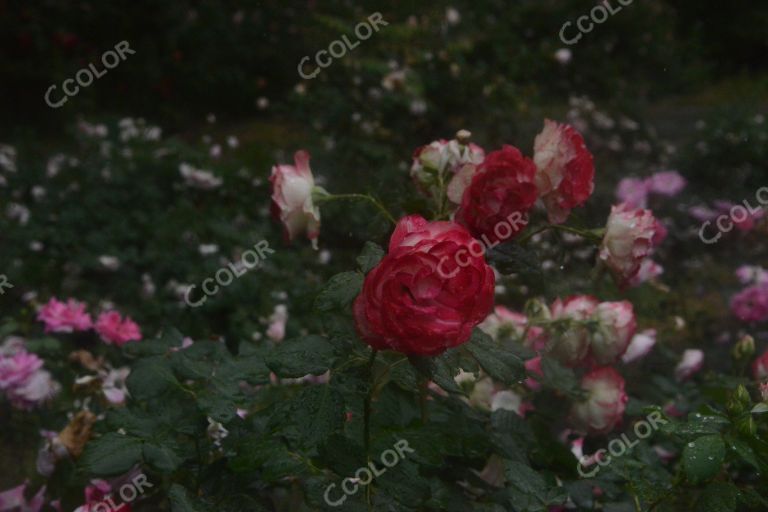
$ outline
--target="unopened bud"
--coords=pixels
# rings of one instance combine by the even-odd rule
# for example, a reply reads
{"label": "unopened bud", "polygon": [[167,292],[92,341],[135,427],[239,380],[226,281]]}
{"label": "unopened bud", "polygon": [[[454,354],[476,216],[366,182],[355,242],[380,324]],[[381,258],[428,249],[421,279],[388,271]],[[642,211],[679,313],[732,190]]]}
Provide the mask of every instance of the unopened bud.
{"label": "unopened bud", "polygon": [[465,145],[469,143],[472,135],[470,131],[464,129],[460,129],[456,134],[456,139],[460,144]]}
{"label": "unopened bud", "polygon": [[732,350],[732,356],[737,360],[741,360],[750,358],[755,352],[755,345],[754,338],[749,335],[745,335],[735,344]]}

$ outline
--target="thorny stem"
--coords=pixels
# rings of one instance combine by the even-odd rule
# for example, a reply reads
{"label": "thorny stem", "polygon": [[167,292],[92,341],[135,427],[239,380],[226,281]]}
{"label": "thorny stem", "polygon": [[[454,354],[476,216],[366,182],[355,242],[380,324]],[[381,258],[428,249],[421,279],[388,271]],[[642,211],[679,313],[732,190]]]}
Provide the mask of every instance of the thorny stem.
{"label": "thorny stem", "polygon": [[363,200],[368,201],[374,205],[389,221],[396,225],[397,221],[381,202],[372,196],[367,194],[362,194],[353,193],[349,194],[333,194],[321,197],[317,199],[317,203],[338,200]]}

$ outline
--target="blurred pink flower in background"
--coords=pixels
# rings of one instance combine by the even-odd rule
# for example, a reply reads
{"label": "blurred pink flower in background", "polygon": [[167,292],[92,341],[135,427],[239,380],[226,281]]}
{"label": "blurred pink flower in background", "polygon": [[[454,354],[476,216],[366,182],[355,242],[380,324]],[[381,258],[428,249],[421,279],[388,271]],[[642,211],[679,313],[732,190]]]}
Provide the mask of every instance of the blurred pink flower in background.
{"label": "blurred pink flower in background", "polygon": [[675,377],[678,381],[682,381],[688,379],[702,368],[704,359],[704,354],[702,350],[696,349],[686,349],[683,354],[681,360],[675,368]]}
{"label": "blurred pink flower in background", "polygon": [[114,311],[108,311],[100,314],[94,326],[95,329],[105,343],[121,346],[131,341],[140,341],[142,338],[139,326],[127,316],[124,320],[118,312]]}
{"label": "blurred pink flower in background", "polygon": [[649,189],[647,180],[629,177],[621,180],[618,185],[615,193],[617,198],[622,202],[633,208],[645,208],[647,204]]}
{"label": "blurred pink flower in background", "polygon": [[743,265],[736,270],[736,275],[742,284],[768,284],[768,271],[759,266]]}
{"label": "blurred pink flower in background", "polygon": [[633,287],[638,286],[648,281],[650,281],[663,274],[664,270],[662,266],[648,257],[641,262],[640,268],[637,274],[629,280],[629,285]]}
{"label": "blurred pink flower in background", "polygon": [[86,305],[71,298],[66,303],[59,301],[55,298],[51,298],[38,312],[37,319],[45,323],[45,332],[70,332],[89,330],[92,326],[92,320],[90,315],[85,311]]}
{"label": "blurred pink flower in background", "polygon": [[651,351],[656,342],[656,329],[648,329],[634,335],[622,358],[623,363],[629,363],[644,357]]}
{"label": "blurred pink flower in background", "polygon": [[26,482],[19,486],[0,493],[0,512],[37,512],[42,509],[44,502],[45,486],[41,487],[32,499],[27,500],[25,496],[25,492],[29,482]]}
{"label": "blurred pink flower in background", "polygon": [[758,381],[768,378],[768,349],[755,360],[752,365],[753,375],[754,379]]}
{"label": "blurred pink flower in background", "polygon": [[676,171],[664,171],[653,174],[648,180],[648,189],[650,192],[670,197],[673,197],[680,193],[685,187],[687,183],[685,179]]}
{"label": "blurred pink flower in background", "polygon": [[267,330],[266,335],[274,341],[278,342],[283,340],[285,336],[285,331],[288,315],[287,306],[280,304],[275,306],[273,313],[269,320],[270,324]]}
{"label": "blurred pink flower in background", "polygon": [[737,318],[745,322],[762,322],[768,319],[768,285],[762,284],[749,286],[732,297],[730,304],[731,310]]}

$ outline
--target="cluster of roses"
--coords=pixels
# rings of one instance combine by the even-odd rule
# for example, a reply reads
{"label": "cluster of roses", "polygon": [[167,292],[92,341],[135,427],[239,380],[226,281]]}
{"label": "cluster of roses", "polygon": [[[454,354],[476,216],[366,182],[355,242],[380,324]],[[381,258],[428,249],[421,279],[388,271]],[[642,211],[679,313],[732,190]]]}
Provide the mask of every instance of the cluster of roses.
{"label": "cluster of roses", "polygon": [[[573,208],[583,205],[594,190],[594,161],[580,134],[570,126],[547,120],[535,139],[533,160],[526,157],[516,148],[508,145],[489,153],[469,141],[469,133],[462,130],[453,141],[438,140],[415,151],[411,175],[421,193],[435,202],[435,218],[448,220],[428,221],[418,215],[408,215],[397,221],[385,256],[365,277],[362,291],[354,301],[353,311],[358,333],[372,348],[393,350],[410,355],[433,356],[469,340],[472,329],[486,319],[494,304],[495,275],[482,250],[475,250],[479,240],[497,243],[516,237],[528,224],[530,212],[540,199],[551,225],[563,223]],[[575,297],[546,307],[551,325],[546,342],[537,348],[568,365],[606,365],[615,362],[626,350],[636,327],[631,305],[627,302],[601,303],[590,297]],[[622,288],[635,280],[655,247],[667,233],[649,210],[622,204],[612,207],[599,253],[599,263],[609,268]],[[272,205],[275,216],[283,223],[289,240],[304,232],[315,245],[321,228],[318,202],[335,197],[314,184],[306,150],[295,154],[295,166],[279,165],[272,168]],[[599,366],[584,378],[584,388],[598,390],[593,400],[581,405],[576,414],[592,431],[609,431],[620,417],[626,400],[621,378],[611,367]],[[604,409],[609,401],[612,414],[593,415],[593,409]],[[532,326],[528,333],[538,339],[542,331]],[[557,336],[554,328],[567,325]],[[607,401],[601,392],[610,393],[611,399]]]}
{"label": "cluster of roses", "polygon": [[[624,389],[624,381],[620,374],[610,366],[618,362],[626,353],[635,335],[636,321],[632,305],[629,301],[609,302],[600,302],[592,296],[580,295],[562,300],[558,298],[549,307],[539,302],[532,309],[536,312],[529,317],[500,306],[479,326],[496,339],[505,335],[514,336],[538,355],[525,363],[532,377],[525,382],[530,389],[536,390],[540,387],[534,376],[542,374],[541,357],[550,357],[571,368],[582,367],[588,370],[582,379],[581,386],[587,393],[587,400],[574,405],[570,416],[577,429],[598,433],[610,432],[621,421],[627,399]],[[634,351],[633,358],[642,357],[654,345],[645,343],[643,337],[636,342],[645,345]]]}
{"label": "cluster of roses", "polygon": [[45,324],[45,332],[68,333],[86,331],[93,329],[106,344],[113,344],[120,346],[131,341],[138,341],[142,338],[139,326],[129,317],[123,318],[118,311],[110,311],[102,312],[94,323],[90,315],[86,310],[86,305],[71,298],[64,302],[52,298],[38,310],[37,319]]}
{"label": "cluster of roses", "polygon": [[745,322],[765,322],[768,318],[768,271],[759,266],[753,266],[745,265],[736,270],[736,274],[742,284],[748,286],[731,298],[731,310],[739,319]]}
{"label": "cluster of roses", "polygon": [[50,373],[43,368],[43,360],[36,355],[27,351],[22,339],[10,337],[0,348],[0,393],[4,394],[12,406],[19,409],[30,410],[54,397],[60,390],[60,385],[54,381]]}

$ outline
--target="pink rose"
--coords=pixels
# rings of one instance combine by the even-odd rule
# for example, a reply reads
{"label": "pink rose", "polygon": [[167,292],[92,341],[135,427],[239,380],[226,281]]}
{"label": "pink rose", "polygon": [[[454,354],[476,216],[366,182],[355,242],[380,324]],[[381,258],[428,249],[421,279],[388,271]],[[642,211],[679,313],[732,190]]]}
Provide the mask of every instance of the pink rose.
{"label": "pink rose", "polygon": [[28,381],[34,373],[43,367],[43,361],[35,354],[29,353],[25,351],[20,351],[13,355],[8,357],[0,357],[0,390],[5,391],[22,385]]}
{"label": "pink rose", "polygon": [[495,277],[482,255],[475,256],[469,248],[472,243],[477,243],[464,228],[454,222],[428,222],[416,214],[400,219],[391,237],[387,255],[366,275],[362,290],[354,302],[353,311],[358,332],[363,340],[376,349],[390,349],[407,354],[435,355],[467,341],[473,328],[485,318],[493,305]]}
{"label": "pink rose", "polygon": [[752,285],[741,291],[732,297],[730,304],[731,311],[742,321],[747,322],[762,322],[768,320],[768,285]]}
{"label": "pink rose", "polygon": [[679,382],[687,379],[697,372],[702,368],[704,357],[703,351],[696,349],[686,349],[683,354],[681,360],[675,368],[675,377]]}
{"label": "pink rose", "polygon": [[315,186],[314,179],[309,164],[310,155],[306,150],[300,150],[295,153],[294,158],[295,166],[287,165],[277,165],[272,168],[270,179],[272,186],[272,215],[281,221],[285,229],[286,236],[289,241],[306,232],[308,238],[316,249],[320,226],[320,212],[318,207],[313,203],[312,192]]}
{"label": "pink rose", "polygon": [[636,322],[632,304],[626,300],[619,302],[603,302],[598,305],[593,316],[598,322],[598,327],[592,338],[590,345],[590,353],[593,360],[600,365],[610,364],[617,361],[626,350],[636,330]]}
{"label": "pink rose", "polygon": [[656,329],[648,329],[634,335],[626,351],[622,356],[622,361],[626,364],[641,359],[647,355],[656,343]]}
{"label": "pink rose", "polygon": [[551,315],[553,320],[568,320],[562,328],[555,328],[550,330],[550,338],[547,348],[547,354],[553,357],[563,364],[571,367],[579,365],[585,358],[589,349],[589,330],[584,323],[593,315],[599,303],[594,297],[584,295],[570,297],[564,300],[556,299],[551,306]]}
{"label": "pink rose", "polygon": [[670,197],[673,197],[680,193],[686,186],[686,181],[677,171],[666,171],[653,174],[648,181],[648,185],[650,192]]}
{"label": "pink rose", "polygon": [[535,182],[539,193],[547,210],[550,223],[558,224],[564,222],[573,208],[583,205],[594,191],[594,168],[593,157],[587,148],[581,135],[571,125],[561,124],[545,119],[543,131],[536,136],[534,144],[534,162],[536,166]]}
{"label": "pink rose", "polygon": [[109,311],[100,314],[94,327],[97,332],[105,343],[121,346],[131,341],[140,341],[142,337],[139,326],[128,317],[123,320],[120,314],[115,311]]}
{"label": "pink rose", "polygon": [[7,390],[7,396],[11,404],[18,409],[26,410],[30,410],[39,406],[55,397],[60,392],[61,388],[60,384],[54,380],[49,372],[43,369],[39,369],[22,383]]}
{"label": "pink rose", "polygon": [[755,359],[752,366],[753,376],[756,381],[761,381],[768,378],[768,349],[761,355]]}
{"label": "pink rose", "polygon": [[647,204],[650,183],[649,180],[636,178],[623,178],[617,186],[615,194],[619,201],[626,204],[632,208],[645,208]]}
{"label": "pink rose", "polygon": [[635,287],[640,285],[645,282],[650,281],[663,274],[664,270],[663,267],[648,257],[641,262],[639,270],[637,274],[629,280],[629,286]]}
{"label": "pink rose", "polygon": [[621,286],[626,286],[633,277],[638,274],[643,260],[648,257],[654,246],[658,244],[667,232],[655,218],[650,210],[638,209],[632,209],[623,203],[613,207],[607,222],[606,231],[599,253],[599,257],[611,270]]}
{"label": "pink rose", "polygon": [[91,316],[85,311],[86,305],[70,298],[66,304],[57,300],[56,298],[51,298],[47,304],[40,308],[37,315],[37,319],[45,323],[45,332],[63,332],[70,333],[74,331],[84,331],[90,329],[92,326]]}
{"label": "pink rose", "polygon": [[582,378],[581,386],[587,393],[587,399],[582,402],[575,403],[571,410],[571,420],[577,429],[597,434],[606,434],[621,422],[628,398],[624,390],[624,380],[618,372],[610,367],[601,367],[591,371]]}

